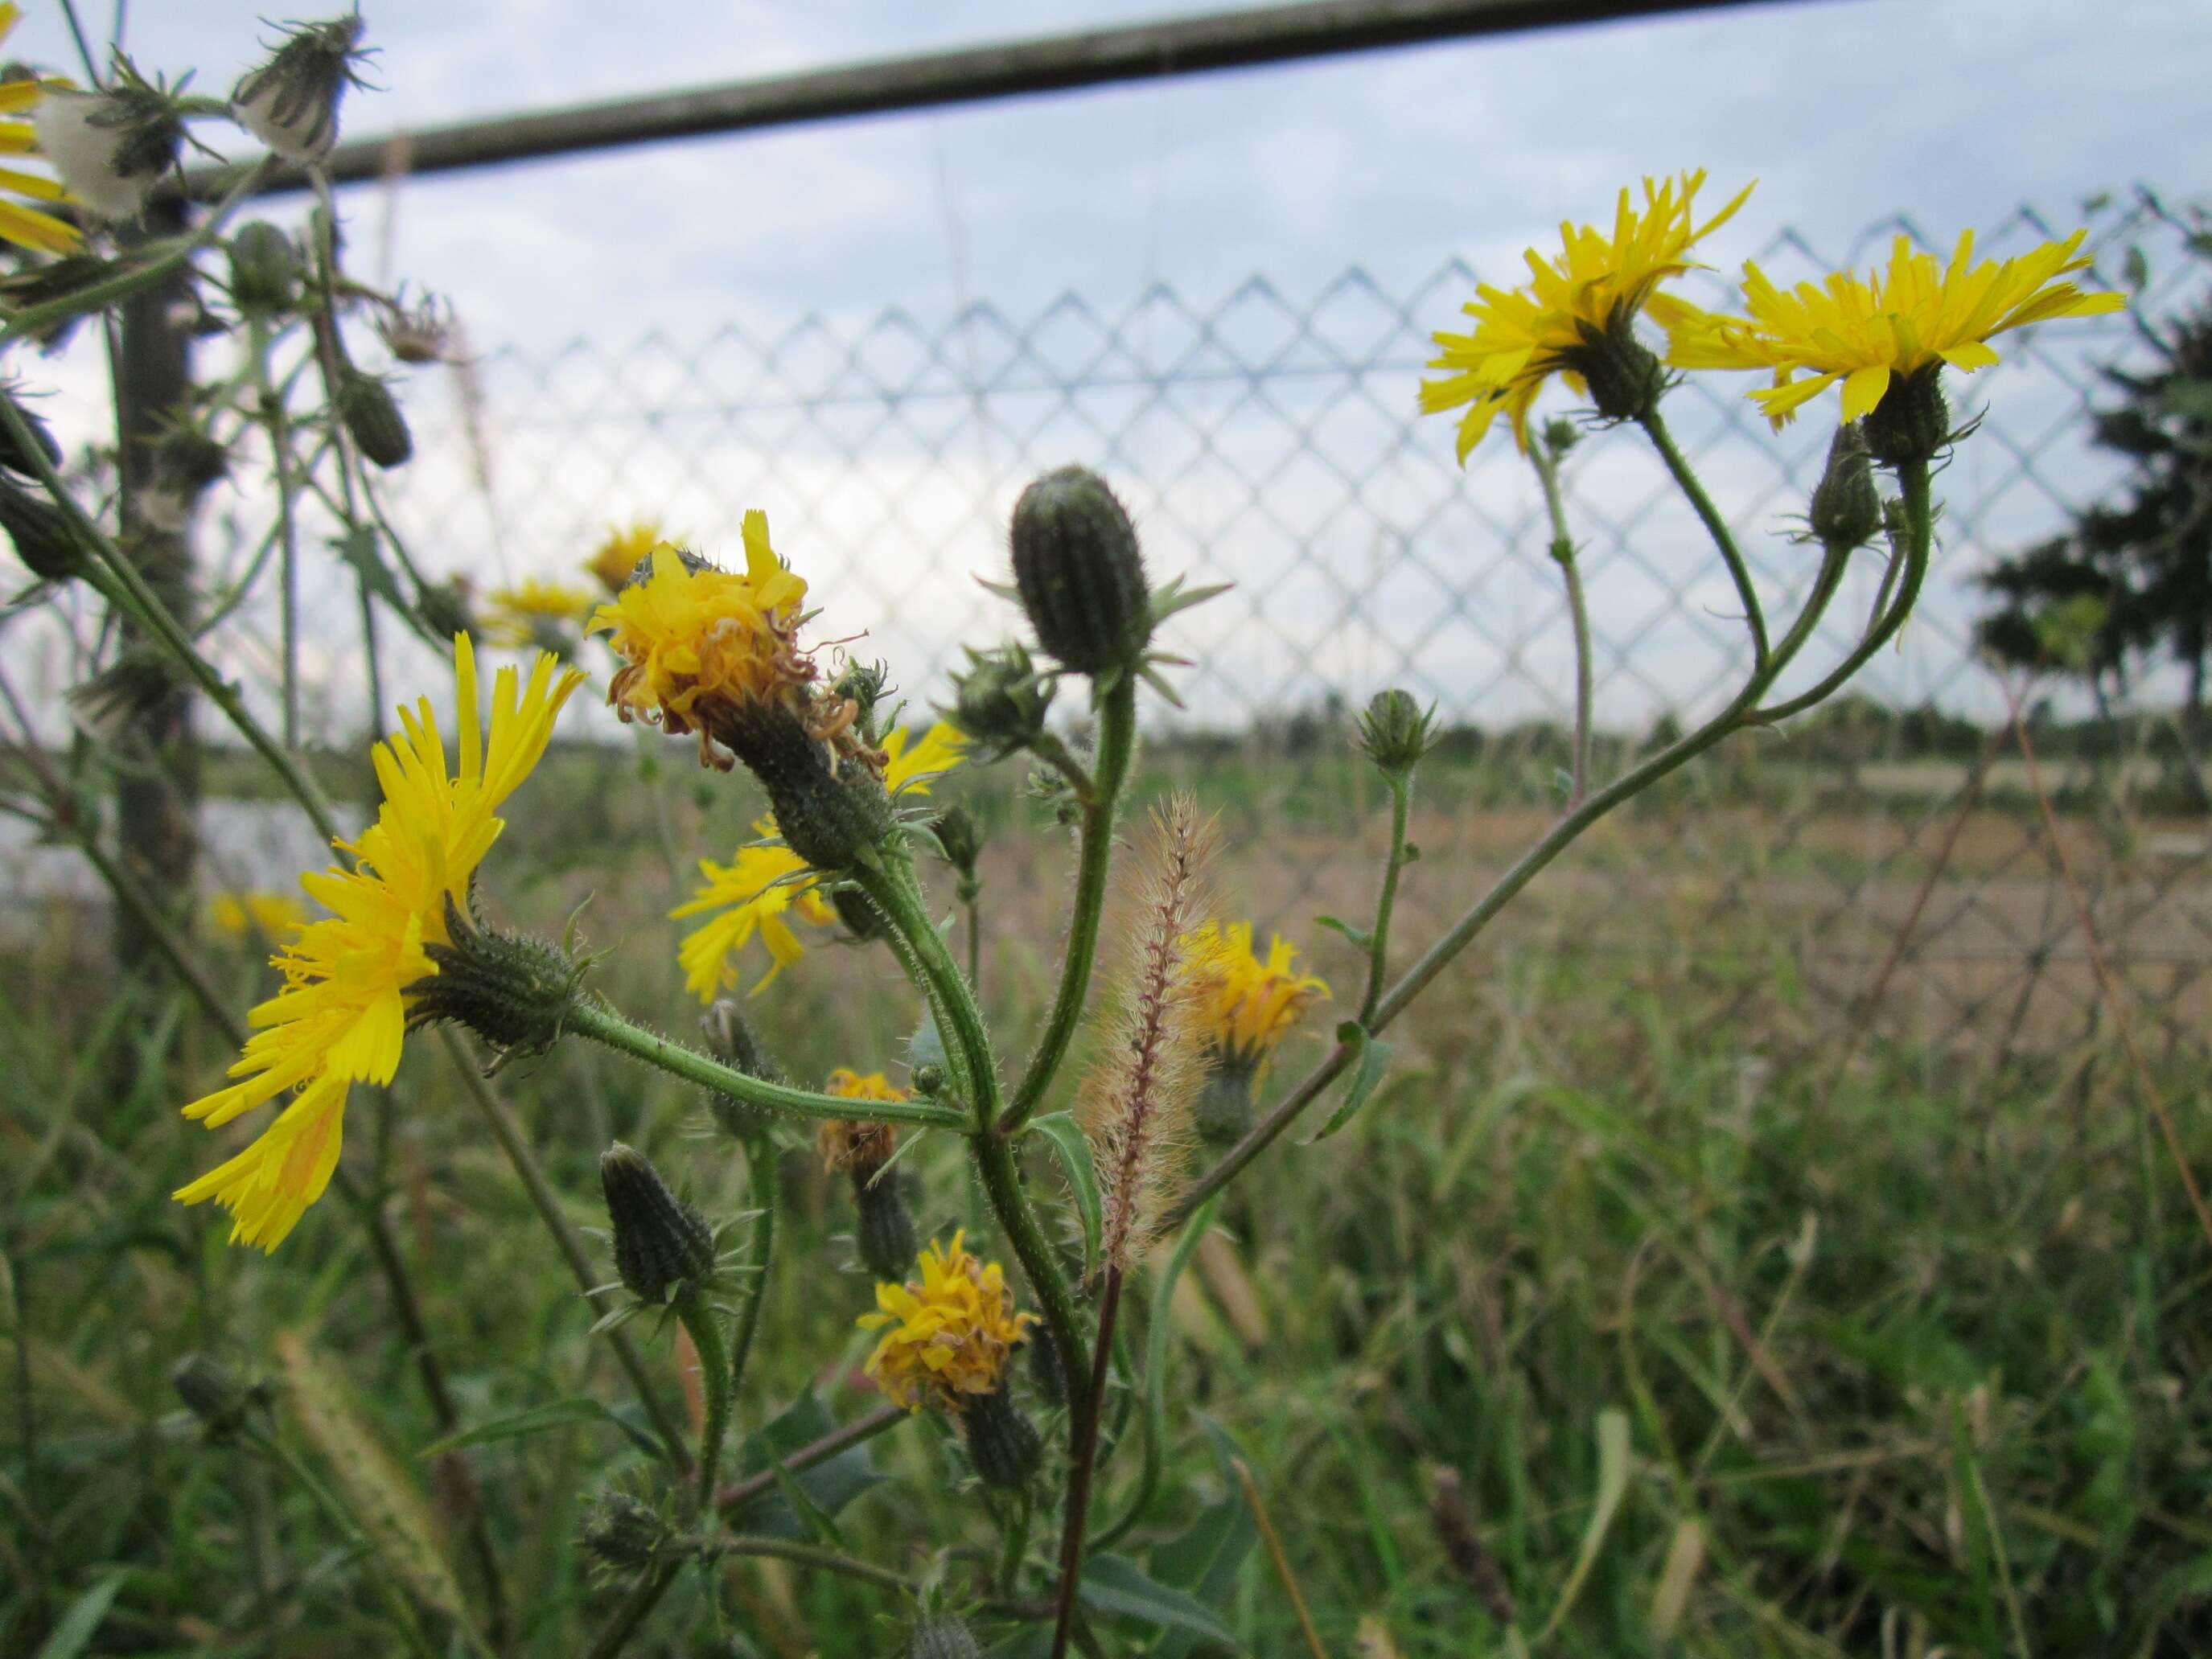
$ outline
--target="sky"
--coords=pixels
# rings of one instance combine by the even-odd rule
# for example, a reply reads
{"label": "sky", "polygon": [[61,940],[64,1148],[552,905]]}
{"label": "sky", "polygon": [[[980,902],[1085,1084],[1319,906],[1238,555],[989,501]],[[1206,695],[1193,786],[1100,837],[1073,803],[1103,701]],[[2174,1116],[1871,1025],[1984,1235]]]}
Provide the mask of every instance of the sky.
{"label": "sky", "polygon": [[[894,307],[934,327],[976,301],[1019,321],[1074,291],[1110,317],[1158,283],[1206,309],[1257,273],[1298,304],[1356,265],[1387,295],[1411,293],[1452,260],[1504,274],[1563,217],[1602,218],[1617,188],[1644,173],[1708,167],[1717,193],[1757,178],[1752,204],[1706,248],[1727,269],[1790,226],[1831,257],[1867,256],[1859,232],[1900,214],[1939,241],[2031,203],[2063,225],[2085,195],[2143,181],[2184,196],[2211,177],[2212,6],[2202,1],[1802,0],[611,152],[348,192],[356,269],[448,295],[477,350],[497,363],[543,364],[574,340],[606,356],[656,333],[678,355],[728,324],[763,339],[818,313],[847,339]],[[1158,7],[1103,0],[954,0],[924,5],[655,3],[621,13],[580,0],[373,0],[365,9],[380,90],[356,95],[345,110],[348,137],[1146,18]],[[635,510],[744,458],[701,441],[683,462],[647,447],[621,467],[548,453],[508,467],[495,518],[498,569],[506,577],[568,568],[569,526]],[[143,67],[225,87],[270,37],[258,3],[177,0],[131,9],[127,41]],[[1499,592],[1518,629],[1557,617],[1540,561],[1520,561]],[[57,12],[33,4],[9,50],[53,64],[72,57]],[[824,470],[770,512],[813,528],[846,454],[796,458]],[[493,374],[512,451],[530,453],[525,376]],[[1476,506],[1525,526],[1528,482],[1502,465]],[[1623,686],[1628,724],[1686,675],[1663,667]],[[1017,482],[986,458],[959,488],[1001,507]],[[940,550],[973,560],[981,513],[951,512]],[[416,520],[435,540],[462,513],[423,485]],[[1291,621],[1254,648],[1319,649],[1327,632]],[[562,518],[531,519],[532,509],[586,475]],[[1617,592],[1624,630],[1650,597],[1628,584]],[[1316,682],[1269,684],[1242,697],[1310,696]],[[1437,684],[1455,699],[1492,682],[1480,675]],[[1162,520],[1203,519],[1162,500]],[[1433,592],[1404,604],[1417,621]]]}

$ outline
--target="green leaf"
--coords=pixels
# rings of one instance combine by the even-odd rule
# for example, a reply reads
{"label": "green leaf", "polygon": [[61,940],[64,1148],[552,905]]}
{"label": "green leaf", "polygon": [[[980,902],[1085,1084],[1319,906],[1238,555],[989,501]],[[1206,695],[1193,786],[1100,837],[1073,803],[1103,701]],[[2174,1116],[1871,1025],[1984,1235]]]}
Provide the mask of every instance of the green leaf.
{"label": "green leaf", "polygon": [[1354,1053],[1353,1075],[1346,1098],[1321,1128],[1304,1144],[1310,1145],[1335,1134],[1368,1100],[1384,1073],[1390,1051],[1389,1046],[1373,1038],[1358,1021],[1346,1020],[1337,1028],[1338,1041]]}
{"label": "green leaf", "polygon": [[[832,1433],[837,1425],[817,1396],[810,1392],[802,1395],[781,1414],[745,1439],[738,1457],[741,1474],[758,1474],[770,1468],[769,1448],[780,1460]],[[829,1460],[789,1476],[790,1486],[822,1516],[833,1518],[854,1499],[882,1480],[864,1444],[850,1447]],[[730,1516],[732,1530],[803,1540],[816,1534],[785,1490],[763,1493]]]}
{"label": "green leaf", "polygon": [[1101,1614],[1133,1619],[1170,1630],[1186,1632],[1234,1649],[1236,1636],[1212,1612],[1186,1592],[1158,1583],[1128,1558],[1108,1554],[1094,1557],[1085,1564],[1079,1597],[1086,1607]]}
{"label": "green leaf", "polygon": [[1066,1112],[1042,1115],[1033,1120],[1030,1127],[1045,1134],[1060,1156],[1080,1215],[1085,1235],[1086,1270],[1096,1264],[1100,1252],[1103,1220],[1101,1193],[1089,1141],[1079,1125]]}
{"label": "green leaf", "polygon": [[[1259,1539],[1258,1529],[1251,1510],[1238,1492],[1232,1462],[1243,1455],[1235,1442],[1212,1419],[1200,1413],[1198,1420],[1207,1438],[1223,1480],[1232,1489],[1230,1495],[1202,1512],[1182,1534],[1155,1548],[1148,1565],[1155,1577],[1174,1588],[1190,1590],[1205,1606],[1225,1608],[1234,1591],[1241,1568]],[[1164,1636],[1151,1659],[1187,1659],[1201,1647],[1199,1637],[1178,1630]]]}
{"label": "green leaf", "polygon": [[985,1659],[1049,1659],[1053,1632],[1049,1626],[1040,1625],[1022,1629],[987,1650]]}
{"label": "green leaf", "polygon": [[606,1421],[619,1428],[623,1426],[607,1407],[596,1400],[577,1397],[553,1401],[446,1436],[420,1449],[416,1455],[426,1460],[454,1450],[531,1435],[556,1426],[580,1422]]}
{"label": "green leaf", "polygon": [[1540,1646],[1558,1628],[1576,1601],[1601,1553],[1607,1534],[1626,1491],[1630,1472],[1630,1421],[1625,1411],[1611,1407],[1598,1413],[1596,1430],[1598,1462],[1597,1491],[1576,1562],[1546,1623],[1531,1646]]}
{"label": "green leaf", "polygon": [[372,525],[350,526],[344,533],[331,539],[331,547],[353,568],[363,586],[405,617],[413,614],[392,574],[382,559],[377,531]]}
{"label": "green leaf", "polygon": [[125,1575],[118,1573],[103,1579],[76,1600],[56,1623],[44,1645],[38,1651],[36,1659],[77,1659],[99,1628],[125,1581]]}
{"label": "green leaf", "polygon": [[1315,917],[1316,926],[1340,933],[1357,948],[1364,951],[1372,949],[1372,933],[1368,929],[1358,927],[1332,915],[1322,915]]}
{"label": "green leaf", "polygon": [[1400,856],[1401,868],[1419,861],[1422,856],[1421,850],[1418,844],[1408,842],[1402,848]]}

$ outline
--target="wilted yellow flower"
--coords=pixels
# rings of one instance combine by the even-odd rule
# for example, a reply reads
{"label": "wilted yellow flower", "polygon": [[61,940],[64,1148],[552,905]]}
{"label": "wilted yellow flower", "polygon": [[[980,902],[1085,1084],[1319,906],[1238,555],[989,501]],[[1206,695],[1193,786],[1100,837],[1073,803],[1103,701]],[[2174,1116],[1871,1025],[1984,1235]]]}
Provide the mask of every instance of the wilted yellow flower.
{"label": "wilted yellow flower", "polygon": [[[826,1167],[832,1171],[854,1167],[872,1170],[887,1162],[896,1145],[897,1131],[895,1124],[864,1120],[826,1120],[817,1130],[817,1149]],[[833,1071],[824,1083],[824,1094],[860,1102],[902,1102],[909,1098],[908,1092],[891,1084],[882,1072],[863,1074],[842,1066]],[[909,1237],[904,1249],[913,1248]]]}
{"label": "wilted yellow flower", "polygon": [[1669,319],[1669,363],[1691,369],[1771,370],[1773,385],[1749,394],[1778,428],[1832,384],[1843,382],[1841,418],[1849,422],[1873,412],[1896,377],[1909,377],[1941,362],[1968,374],[2001,361],[1986,341],[2002,332],[2040,321],[2114,312],[2126,303],[2118,293],[2089,293],[2060,278],[2092,263],[2078,252],[2085,231],[2003,262],[1973,260],[1974,233],[1963,232],[1947,268],[1899,234],[1887,272],[1832,274],[1823,283],[1801,283],[1785,294],[1751,262],[1745,263],[1747,318],[1721,316],[1684,307]]}
{"label": "wilted yellow flower", "polygon": [[934,781],[960,765],[969,742],[965,735],[950,723],[940,721],[932,726],[927,733],[909,748],[911,729],[902,726],[893,731],[883,739],[882,750],[886,761],[884,771],[884,786],[892,793],[928,794]]}
{"label": "wilted yellow flower", "polygon": [[[74,227],[52,215],[0,196],[0,240],[41,252],[58,254],[71,252],[82,246],[82,235]],[[12,167],[0,167],[0,191],[48,203],[68,203],[71,199],[62,185],[52,179]],[[35,77],[0,82],[0,116],[14,117],[37,106],[49,84]],[[37,154],[36,129],[26,119],[0,118],[0,154],[28,155]],[[22,15],[21,7],[11,0],[0,3],[0,43],[3,43]]]}
{"label": "wilted yellow flower", "polygon": [[1528,451],[1528,415],[1547,376],[1559,372],[1579,395],[1589,390],[1578,361],[1646,309],[1664,324],[1682,303],[1655,291],[1659,283],[1691,268],[1686,250],[1735,214],[1751,191],[1748,185],[1702,226],[1694,222],[1692,204],[1706,174],[1699,169],[1662,184],[1646,177],[1640,212],[1625,187],[1620,195],[1612,233],[1563,222],[1561,252],[1548,258],[1532,246],[1524,252],[1532,280],[1510,291],[1480,283],[1477,300],[1462,307],[1476,325],[1471,333],[1438,332],[1432,337],[1441,353],[1428,367],[1446,372],[1420,386],[1421,410],[1431,413],[1468,405],[1458,434],[1458,457],[1463,464],[1501,410],[1509,416],[1519,449]]}
{"label": "wilted yellow flower", "polygon": [[949,1249],[934,1241],[920,1255],[921,1282],[877,1285],[878,1311],[859,1316],[860,1328],[884,1332],[866,1364],[866,1372],[889,1398],[915,1413],[928,1403],[957,1415],[975,1397],[994,1393],[1003,1378],[1010,1354],[1036,1316],[1017,1311],[1001,1267],[966,1252],[963,1231],[956,1233]]}
{"label": "wilted yellow flower", "polygon": [[210,922],[218,933],[234,939],[256,936],[278,941],[309,921],[309,912],[299,900],[289,895],[270,891],[245,891],[219,893],[210,900],[208,913]]}
{"label": "wilted yellow flower", "polygon": [[[831,926],[838,920],[835,909],[819,890],[805,862],[784,847],[764,846],[739,848],[726,866],[702,859],[698,866],[705,881],[692,897],[670,912],[672,920],[722,911],[684,938],[678,949],[688,988],[704,1004],[711,1004],[724,987],[736,982],[737,975],[729,960],[757,933],[773,959],[771,968],[753,988],[756,994],[804,955],[804,947],[785,916],[789,910],[816,927]],[[761,837],[773,837],[777,831],[772,818],[763,818],[752,826]]]}
{"label": "wilted yellow flower", "polygon": [[545,638],[548,629],[556,631],[580,626],[596,605],[596,595],[579,586],[531,578],[515,586],[491,591],[484,597],[478,631],[487,642],[515,649],[550,643]]}
{"label": "wilted yellow flower", "polygon": [[1201,999],[1200,1027],[1225,1065],[1257,1067],[1298,1022],[1312,1002],[1329,998],[1331,989],[1322,979],[1295,971],[1297,949],[1279,934],[1273,935],[1267,960],[1258,959],[1252,948],[1252,927],[1246,922],[1225,927],[1210,921],[1189,938],[1189,973]]}
{"label": "wilted yellow flower", "polygon": [[657,520],[638,520],[625,526],[613,527],[582,567],[611,595],[619,594],[639,565],[661,546],[671,544]]}
{"label": "wilted yellow flower", "polygon": [[611,645],[626,661],[611,682],[608,699],[625,720],[643,717],[672,734],[700,730],[704,758],[726,768],[708,749],[702,702],[738,706],[769,702],[812,679],[813,669],[793,647],[807,585],[782,565],[770,547],[766,515],[755,509],[742,522],[747,568],[741,573],[689,565],[678,550],[663,544],[652,552],[652,574],[598,607],[589,629],[609,631]]}
{"label": "wilted yellow flower", "polygon": [[560,673],[550,654],[538,657],[526,687],[513,666],[497,671],[488,736],[481,725],[475,661],[467,635],[455,638],[459,770],[449,774],[443,741],[428,700],[399,711],[404,735],[378,744],[372,757],[384,796],[375,821],[353,842],[335,842],[354,866],[304,874],[301,887],[331,913],[307,923],[271,962],[284,975],[285,987],[248,1014],[256,1031],[229,1073],[239,1080],[184,1108],[185,1115],[215,1127],[296,1087],[298,1092],[272,1124],[244,1152],[173,1194],[187,1205],[214,1198],[234,1213],[232,1239],[273,1250],[326,1187],[338,1157],[345,1098],[353,1082],[389,1083],[399,1062],[409,1014],[408,987],[437,972],[423,946],[447,940],[446,901],[465,902],[471,877],[504,826],[495,812],[543,757],[559,710],[583,676]]}

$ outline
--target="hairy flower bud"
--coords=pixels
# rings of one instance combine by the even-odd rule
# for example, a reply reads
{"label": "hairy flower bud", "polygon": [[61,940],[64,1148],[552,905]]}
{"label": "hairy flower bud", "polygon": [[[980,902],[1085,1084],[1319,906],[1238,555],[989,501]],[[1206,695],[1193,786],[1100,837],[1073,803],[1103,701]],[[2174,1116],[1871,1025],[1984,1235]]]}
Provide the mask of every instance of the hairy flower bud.
{"label": "hairy flower bud", "polygon": [[204,1425],[211,1440],[224,1441],[234,1437],[245,1425],[252,1409],[266,1402],[264,1390],[242,1382],[228,1368],[202,1352],[191,1352],[180,1358],[170,1371],[170,1382],[185,1406]]}
{"label": "hairy flower bud", "polygon": [[678,1198],[647,1158],[627,1145],[617,1141],[599,1160],[603,1190],[608,1208],[616,1267],[622,1283],[644,1304],[662,1304],[678,1290],[702,1284],[714,1271],[716,1255],[712,1231],[696,1208]]}
{"label": "hairy flower bud", "polygon": [[1376,694],[1359,717],[1358,744],[1378,769],[1388,775],[1401,777],[1411,773],[1433,744],[1434,707],[1424,711],[1411,693],[1395,688]]}
{"label": "hairy flower bud", "polygon": [[904,1654],[906,1659],[981,1659],[981,1650],[976,1639],[963,1620],[950,1613],[939,1612],[923,1614],[909,1628]]}
{"label": "hairy flower bud", "polygon": [[879,1165],[866,1170],[856,1161],[851,1170],[857,1215],[855,1240],[860,1261],[870,1274],[879,1279],[897,1278],[914,1260],[916,1249],[916,1228],[897,1172]]}
{"label": "hairy flower bud", "polygon": [[339,383],[334,400],[337,412],[363,458],[386,470],[408,462],[414,453],[410,431],[391,390],[381,380],[343,364],[339,369]]}
{"label": "hairy flower bud", "polygon": [[38,457],[42,456],[48,465],[59,468],[64,453],[42,417],[27,405],[11,386],[0,386],[0,398],[4,396],[28,434],[35,452],[18,438],[12,425],[0,421],[0,467],[30,478],[38,476]]}
{"label": "hairy flower bud", "polygon": [[81,574],[85,567],[85,552],[76,531],[64,514],[51,501],[0,477],[0,531],[6,532],[21,561],[40,577],[49,581],[66,580]]}
{"label": "hairy flower bud", "polygon": [[1863,420],[1863,438],[1873,460],[1893,468],[1908,462],[1932,460],[1951,440],[1950,414],[1940,382],[1941,361],[1931,362],[1911,374],[1894,374],[1879,404]]}
{"label": "hairy flower bud", "polygon": [[931,822],[931,829],[948,863],[963,877],[972,881],[982,847],[982,836],[972,816],[957,802],[940,811]]}
{"label": "hairy flower bud", "polygon": [[974,1468],[985,1484],[1000,1490],[1018,1490],[1026,1486],[1039,1470],[1042,1458],[1042,1442],[1033,1423],[1012,1400],[1010,1389],[1003,1382],[997,1389],[971,1397],[958,1417]]}
{"label": "hairy flower bud", "polygon": [[779,832],[790,850],[818,871],[836,872],[861,862],[892,836],[894,823],[890,800],[879,778],[865,765],[842,762],[832,748],[811,736],[795,714],[781,702],[731,703],[717,709],[709,734],[747,766],[767,793]]}
{"label": "hairy flower bud", "polygon": [[1027,487],[1014,508],[1011,536],[1012,565],[1020,600],[1043,649],[1068,669],[1093,675],[1137,671],[1153,626],[1152,602],[1136,533],[1126,511],[1103,479],[1085,468],[1069,466],[1045,475]]}
{"label": "hairy flower bud", "polygon": [[610,1492],[596,1495],[586,1507],[578,1526],[578,1540],[585,1551],[603,1566],[622,1573],[637,1573],[660,1562],[675,1540],[675,1534],[665,1519],[650,1505],[627,1492]]}
{"label": "hairy flower bud", "polygon": [[1236,1143],[1250,1127],[1253,1117],[1253,1094],[1257,1066],[1225,1060],[1208,1073],[1198,1095],[1194,1110],[1194,1123],[1202,1139],[1212,1146]]}
{"label": "hairy flower bud", "polygon": [[300,267],[292,240],[274,224],[256,220],[240,228],[231,238],[228,248],[230,297],[241,313],[250,318],[272,319],[289,312],[298,295]]}
{"label": "hairy flower bud", "polygon": [[119,63],[117,83],[94,94],[48,88],[33,107],[31,120],[37,132],[39,153],[51,163],[74,199],[99,217],[112,221],[126,219],[137,214],[155,183],[175,162],[185,131],[168,94],[141,79],[126,62]]}
{"label": "hairy flower bud", "polygon": [[464,1025],[504,1054],[544,1053],[559,1039],[580,994],[585,967],[553,943],[485,927],[459,907],[448,894],[445,901],[445,922],[450,943],[426,941],[423,949],[437,972],[405,986],[410,1030],[443,1021]]}
{"label": "hairy flower bud", "polygon": [[[701,1029],[710,1050],[739,1072],[761,1080],[781,1084],[788,1080],[735,1001],[726,998],[714,1002],[702,1018]],[[764,1134],[772,1125],[773,1116],[755,1105],[720,1091],[709,1090],[704,1101],[715,1122],[726,1133],[744,1140]]]}
{"label": "hairy flower bud", "polygon": [[1031,744],[1042,732],[1054,691],[1051,684],[1042,682],[1030,652],[1018,642],[983,653],[964,647],[969,662],[966,671],[953,675],[954,703],[939,711],[976,745],[978,761],[997,760]]}
{"label": "hairy flower bud", "polygon": [[1659,358],[1637,338],[1634,327],[1637,308],[1625,306],[1613,310],[1602,329],[1579,321],[1580,343],[1561,353],[1562,365],[1583,378],[1592,407],[1603,420],[1617,422],[1640,419],[1652,413],[1668,382],[1666,371]]}
{"label": "hairy flower bud", "polygon": [[236,118],[283,160],[298,164],[320,161],[335,144],[338,131],[338,108],[348,87],[361,83],[356,66],[364,55],[358,44],[366,24],[357,13],[337,20],[293,27],[266,64],[242,77],[233,91],[232,111]]}
{"label": "hairy flower bud", "polygon": [[1858,422],[1840,423],[1833,437],[1824,471],[1809,500],[1808,514],[1809,534],[1826,549],[1856,549],[1867,544],[1883,527],[1882,507],[1869,456]]}

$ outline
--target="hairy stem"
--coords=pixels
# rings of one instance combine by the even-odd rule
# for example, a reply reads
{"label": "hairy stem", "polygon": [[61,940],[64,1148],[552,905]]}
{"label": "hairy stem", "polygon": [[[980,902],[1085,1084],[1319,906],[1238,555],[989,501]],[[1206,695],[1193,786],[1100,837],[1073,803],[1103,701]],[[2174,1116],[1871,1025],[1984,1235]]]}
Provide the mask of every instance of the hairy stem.
{"label": "hairy stem", "polygon": [[1655,408],[1639,421],[1678,487],[1692,507],[1724,561],[1739,594],[1753,647],[1754,672],[1765,672],[1769,665],[1771,653],[1763,611],[1749,568],[1726,523]]}
{"label": "hairy stem", "polygon": [[1594,674],[1592,645],[1585,595],[1575,546],[1568,531],[1559,477],[1561,455],[1547,443],[1540,443],[1529,454],[1541,486],[1552,537],[1547,551],[1561,569],[1570,614],[1576,662],[1576,703],[1570,807],[1578,804],[1588,793],[1594,698]]}
{"label": "hairy stem", "polygon": [[1098,738],[1092,789],[1084,806],[1073,907],[1056,993],[1042,1033],[1000,1123],[1002,1133],[1015,1133],[1036,1113],[1063,1060],[1079,1024],[1090,986],[1111,863],[1115,817],[1134,747],[1135,692],[1133,677],[1124,675],[1103,700],[1099,710]]}
{"label": "hairy stem", "polygon": [[752,1270],[744,1287],[734,1322],[729,1366],[730,1387],[733,1401],[742,1386],[760,1316],[776,1237],[779,1189],[773,1138],[764,1133],[753,1136],[746,1143],[747,1172],[754,1216],[748,1262]]}
{"label": "hairy stem", "polygon": [[698,1361],[704,1405],[697,1462],[697,1500],[701,1512],[711,1515],[721,1445],[729,1419],[732,1389],[730,1364],[718,1314],[703,1294],[688,1288],[676,1298],[676,1313],[691,1340]]}
{"label": "hairy stem", "polygon": [[1065,1659],[1073,1632],[1080,1581],[1092,1474],[1096,1462],[1114,1328],[1124,1279],[1118,1266],[1108,1267],[1103,1284],[1093,1369],[1070,1468],[1060,1550],[1054,1633],[1050,1659]]}
{"label": "hairy stem", "polygon": [[[848,1120],[853,1115],[852,1102],[752,1077],[683,1044],[631,1023],[604,1003],[586,1001],[573,1010],[566,1023],[570,1032],[600,1042],[681,1079],[771,1112],[808,1120]],[[870,1117],[927,1127],[968,1128],[969,1121],[957,1109],[921,1102],[870,1102]]]}
{"label": "hairy stem", "polygon": [[634,1586],[609,1623],[587,1651],[586,1659],[615,1659],[679,1575],[681,1563],[662,1563],[654,1566]]}
{"label": "hairy stem", "polygon": [[[299,569],[295,483],[289,410],[270,368],[271,342],[267,324],[258,313],[249,321],[249,343],[260,420],[267,430],[277,496],[280,547],[280,593],[283,737],[287,750],[299,747]],[[380,706],[380,700],[372,694],[372,710]]]}
{"label": "hairy stem", "polygon": [[1369,944],[1369,973],[1358,1016],[1363,1026],[1372,1019],[1385,982],[1389,936],[1401,872],[1404,865],[1413,780],[1412,772],[1386,774],[1386,781],[1392,794],[1392,820],[1390,842]]}

